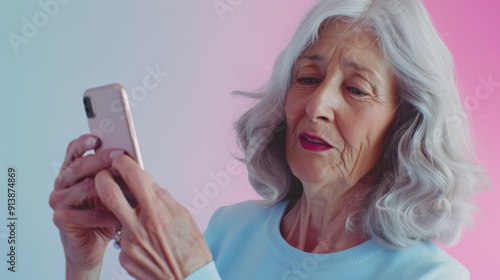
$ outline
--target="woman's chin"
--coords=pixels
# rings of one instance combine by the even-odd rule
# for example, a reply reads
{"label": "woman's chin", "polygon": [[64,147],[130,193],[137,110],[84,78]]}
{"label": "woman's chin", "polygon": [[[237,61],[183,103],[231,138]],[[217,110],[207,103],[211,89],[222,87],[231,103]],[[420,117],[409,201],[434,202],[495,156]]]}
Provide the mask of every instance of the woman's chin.
{"label": "woman's chin", "polygon": [[291,167],[293,174],[301,181],[303,185],[315,185],[334,184],[337,182],[341,182],[342,178],[343,178],[338,170],[333,170],[329,167],[321,166],[317,166],[313,164],[299,164],[301,165]]}

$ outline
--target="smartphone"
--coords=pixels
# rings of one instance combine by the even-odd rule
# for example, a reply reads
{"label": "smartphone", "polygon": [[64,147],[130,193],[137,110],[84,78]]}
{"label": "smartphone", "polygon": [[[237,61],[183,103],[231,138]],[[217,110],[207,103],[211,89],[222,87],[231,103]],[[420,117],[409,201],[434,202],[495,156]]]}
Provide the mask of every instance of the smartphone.
{"label": "smartphone", "polygon": [[122,85],[116,83],[108,85],[102,86],[86,90],[83,95],[83,101],[90,131],[90,133],[95,135],[101,139],[101,145],[95,151],[103,149],[112,148],[122,149],[137,162],[142,169],[144,169],[130,109],[125,89]]}

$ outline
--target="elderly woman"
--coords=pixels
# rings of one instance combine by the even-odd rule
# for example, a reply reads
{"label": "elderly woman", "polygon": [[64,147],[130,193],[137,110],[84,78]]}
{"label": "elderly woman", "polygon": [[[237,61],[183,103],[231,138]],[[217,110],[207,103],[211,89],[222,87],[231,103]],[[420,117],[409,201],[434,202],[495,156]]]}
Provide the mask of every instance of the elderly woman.
{"label": "elderly woman", "polygon": [[[454,81],[451,55],[437,34],[422,3],[416,0],[324,0],[317,3],[306,15],[288,46],[278,57],[272,76],[264,89],[256,93],[238,93],[261,100],[234,124],[251,183],[263,199],[220,208],[213,216],[203,237],[188,211],[178,203],[129,157],[117,150],[105,150],[94,155],[82,156],[85,152],[99,146],[99,139],[87,134],[70,143],[65,162],[50,199],[65,251],[67,277],[71,279],[97,278],[106,244],[115,237],[117,246],[121,247],[120,262],[131,275],[142,279],[469,279],[468,270],[430,241],[456,243],[464,226],[470,222],[473,205],[469,198],[482,187],[481,168],[474,166],[465,117]],[[138,203],[131,207],[109,169],[111,167],[122,177]]]}

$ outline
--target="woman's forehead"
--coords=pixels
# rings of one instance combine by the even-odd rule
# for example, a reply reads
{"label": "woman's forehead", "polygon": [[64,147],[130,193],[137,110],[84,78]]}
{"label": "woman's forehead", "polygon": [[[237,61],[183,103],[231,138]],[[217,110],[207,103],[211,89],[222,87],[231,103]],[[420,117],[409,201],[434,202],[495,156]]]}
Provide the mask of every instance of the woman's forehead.
{"label": "woman's forehead", "polygon": [[303,61],[312,61],[316,63],[330,64],[331,62],[352,65],[357,65],[361,68],[369,69],[374,72],[381,78],[393,75],[389,70],[389,66],[380,49],[380,47],[375,35],[370,31],[365,28],[361,28],[358,23],[351,23],[340,20],[336,20],[324,25],[320,30],[319,35],[317,40],[298,57],[297,63],[302,64]]}

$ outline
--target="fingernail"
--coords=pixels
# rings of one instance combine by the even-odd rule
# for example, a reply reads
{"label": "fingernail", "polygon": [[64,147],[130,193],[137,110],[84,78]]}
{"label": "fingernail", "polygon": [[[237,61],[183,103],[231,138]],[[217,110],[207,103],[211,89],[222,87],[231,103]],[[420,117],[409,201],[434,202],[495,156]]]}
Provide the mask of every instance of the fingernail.
{"label": "fingernail", "polygon": [[124,151],[122,150],[114,150],[116,151],[112,151],[109,156],[112,160],[119,156],[120,155],[124,154]]}
{"label": "fingernail", "polygon": [[112,175],[116,177],[116,176],[120,176],[120,175],[115,169],[111,167],[110,169],[109,167],[109,171],[113,174]]}
{"label": "fingernail", "polygon": [[86,139],[85,142],[87,146],[93,147],[95,146],[97,142],[97,138],[93,137],[90,137]]}

